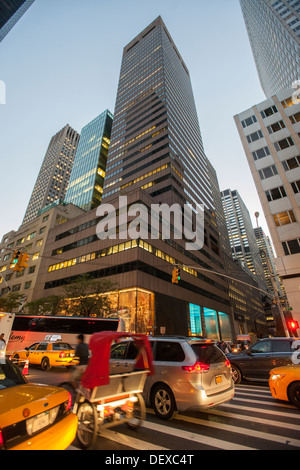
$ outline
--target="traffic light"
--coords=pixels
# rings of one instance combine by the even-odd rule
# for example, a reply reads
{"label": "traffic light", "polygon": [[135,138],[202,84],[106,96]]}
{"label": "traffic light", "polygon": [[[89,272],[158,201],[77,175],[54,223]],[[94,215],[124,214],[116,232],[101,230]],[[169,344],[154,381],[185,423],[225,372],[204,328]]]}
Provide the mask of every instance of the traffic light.
{"label": "traffic light", "polygon": [[29,255],[26,253],[21,253],[21,255],[20,260],[18,264],[20,268],[24,269],[28,267]]}
{"label": "traffic light", "polygon": [[19,250],[15,250],[11,261],[11,269],[18,272],[22,271],[22,268],[20,268],[19,263],[21,259],[21,251]]}
{"label": "traffic light", "polygon": [[178,283],[180,279],[180,269],[176,267],[176,268],[173,269],[172,274],[172,283],[178,284]]}
{"label": "traffic light", "polygon": [[287,327],[288,325],[288,329],[294,332],[298,329],[299,329],[299,325],[298,321],[294,320],[295,319],[290,319],[288,322]]}

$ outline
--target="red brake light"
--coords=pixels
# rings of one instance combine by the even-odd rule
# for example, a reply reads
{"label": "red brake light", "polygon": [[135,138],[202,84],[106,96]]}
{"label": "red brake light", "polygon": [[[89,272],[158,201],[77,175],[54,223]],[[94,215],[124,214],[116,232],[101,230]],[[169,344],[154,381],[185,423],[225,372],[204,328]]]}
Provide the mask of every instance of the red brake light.
{"label": "red brake light", "polygon": [[65,404],[65,408],[67,412],[71,410],[72,404],[72,397],[70,392],[68,392],[69,397],[67,402]]}
{"label": "red brake light", "polygon": [[59,354],[59,358],[63,358],[67,356],[66,355],[64,352],[62,352]]}
{"label": "red brake light", "polygon": [[228,359],[225,361],[225,365],[230,368],[231,366],[230,361]]}
{"label": "red brake light", "polygon": [[4,447],[4,441],[2,433],[2,431],[0,428],[0,448],[3,447]]}
{"label": "red brake light", "polygon": [[182,366],[182,369],[186,371],[186,372],[193,373],[191,372],[199,373],[204,372],[209,370],[210,366],[211,365],[199,362],[196,362],[194,365],[190,366]]}

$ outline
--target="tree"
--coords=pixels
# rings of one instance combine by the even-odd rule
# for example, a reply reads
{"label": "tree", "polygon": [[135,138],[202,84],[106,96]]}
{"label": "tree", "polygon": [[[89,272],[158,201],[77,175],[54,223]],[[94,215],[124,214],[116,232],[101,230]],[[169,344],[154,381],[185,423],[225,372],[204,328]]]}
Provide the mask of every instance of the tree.
{"label": "tree", "polygon": [[65,300],[63,296],[52,295],[47,297],[46,297],[35,300],[28,303],[24,306],[28,309],[28,314],[33,315],[58,315],[63,308],[65,304]]}
{"label": "tree", "polygon": [[105,295],[116,288],[116,285],[110,281],[90,278],[91,276],[84,274],[76,279],[75,281],[69,284],[64,287],[65,295],[65,307],[69,314],[88,317],[91,316],[105,316],[105,313],[109,313],[110,307],[109,296]]}
{"label": "tree", "polygon": [[17,292],[9,292],[7,295],[0,297],[0,311],[5,312],[12,313],[17,312],[21,310],[24,302],[24,295]]}

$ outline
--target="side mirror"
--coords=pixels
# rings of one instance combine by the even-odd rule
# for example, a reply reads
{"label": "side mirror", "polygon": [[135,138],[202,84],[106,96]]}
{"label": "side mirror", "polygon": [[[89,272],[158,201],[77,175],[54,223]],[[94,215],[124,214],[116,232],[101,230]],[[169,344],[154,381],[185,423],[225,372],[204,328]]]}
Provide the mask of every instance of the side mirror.
{"label": "side mirror", "polygon": [[25,347],[25,350],[28,351],[29,349],[29,347]]}

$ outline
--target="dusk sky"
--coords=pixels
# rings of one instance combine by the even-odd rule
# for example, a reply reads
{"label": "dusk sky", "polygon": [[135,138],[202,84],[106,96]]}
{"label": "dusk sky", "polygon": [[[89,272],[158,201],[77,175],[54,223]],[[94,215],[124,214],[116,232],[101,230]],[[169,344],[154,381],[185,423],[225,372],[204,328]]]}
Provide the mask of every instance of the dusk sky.
{"label": "dusk sky", "polygon": [[17,230],[20,226],[44,156],[52,136],[68,123],[78,132],[91,120],[106,109],[114,111],[123,47],[157,17],[161,15],[190,72],[196,105],[206,154],[217,171],[220,189],[237,189],[247,206],[255,227],[255,212],[260,211],[260,225],[268,232],[259,200],[233,118],[238,113],[265,99],[258,78],[246,30],[238,0],[153,0],[149,2],[142,0],[37,0],[0,44],[0,79],[6,83],[6,105],[0,104],[1,205],[0,238],[10,230]]}

